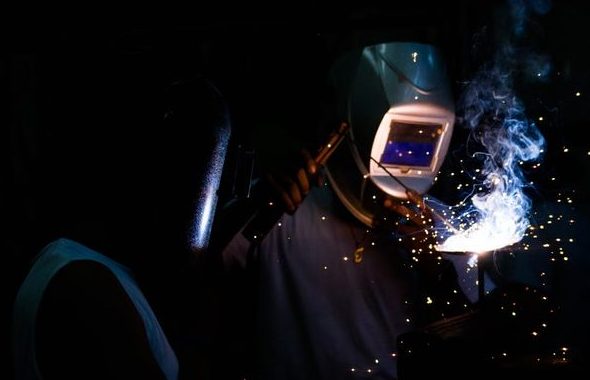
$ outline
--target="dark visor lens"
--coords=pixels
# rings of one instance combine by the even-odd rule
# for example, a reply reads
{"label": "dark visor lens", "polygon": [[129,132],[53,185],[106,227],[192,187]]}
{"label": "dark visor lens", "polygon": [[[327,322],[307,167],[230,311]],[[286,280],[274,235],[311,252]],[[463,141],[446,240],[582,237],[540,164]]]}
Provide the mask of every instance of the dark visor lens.
{"label": "dark visor lens", "polygon": [[393,121],[390,126],[390,130],[387,142],[383,153],[381,157],[381,163],[388,165],[410,166],[421,167],[430,167],[436,147],[442,132],[442,125],[436,125],[416,124],[402,123]]}

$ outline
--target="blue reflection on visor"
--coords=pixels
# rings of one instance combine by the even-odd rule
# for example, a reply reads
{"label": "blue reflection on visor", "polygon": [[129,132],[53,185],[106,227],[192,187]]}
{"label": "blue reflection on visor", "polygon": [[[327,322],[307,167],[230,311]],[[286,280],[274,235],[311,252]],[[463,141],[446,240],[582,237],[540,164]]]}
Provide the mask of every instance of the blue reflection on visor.
{"label": "blue reflection on visor", "polygon": [[442,133],[442,127],[439,125],[415,124],[395,122],[391,123],[387,142],[383,153],[381,157],[381,163],[387,165],[411,166],[416,167],[430,167],[436,147]]}
{"label": "blue reflection on visor", "polygon": [[430,166],[432,159],[432,153],[434,149],[434,143],[400,142],[388,142],[381,158],[381,163],[392,165],[415,166]]}

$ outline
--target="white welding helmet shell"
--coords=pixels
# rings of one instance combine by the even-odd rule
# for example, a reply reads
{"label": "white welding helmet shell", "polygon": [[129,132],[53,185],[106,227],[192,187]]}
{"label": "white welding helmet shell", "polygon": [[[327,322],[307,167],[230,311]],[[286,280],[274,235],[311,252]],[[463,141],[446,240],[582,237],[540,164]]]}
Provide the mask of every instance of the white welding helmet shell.
{"label": "white welding helmet shell", "polygon": [[343,145],[328,162],[327,169],[328,177],[340,199],[352,213],[367,224],[372,224],[373,210],[383,193],[401,199],[407,199],[406,190],[411,189],[421,194],[426,193],[431,187],[446,155],[451,139],[455,117],[454,112],[454,102],[444,62],[438,49],[434,45],[406,42],[392,42],[369,46],[348,54],[336,62],[331,73],[331,80],[340,98],[339,111],[340,117],[350,124],[348,148]]}

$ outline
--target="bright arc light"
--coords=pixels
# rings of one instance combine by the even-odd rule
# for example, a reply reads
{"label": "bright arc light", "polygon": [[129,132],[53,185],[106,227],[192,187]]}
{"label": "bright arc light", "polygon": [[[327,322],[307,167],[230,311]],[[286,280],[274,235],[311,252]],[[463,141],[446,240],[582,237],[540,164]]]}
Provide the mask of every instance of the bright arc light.
{"label": "bright arc light", "polygon": [[448,222],[456,227],[443,242],[435,246],[436,250],[449,252],[482,253],[496,250],[520,242],[530,224],[528,220],[531,202],[524,192],[525,187],[531,188],[534,184],[525,178],[523,163],[538,160],[544,151],[545,139],[535,123],[526,116],[524,104],[517,96],[514,90],[513,64],[515,51],[508,42],[505,49],[498,50],[490,65],[484,65],[467,84],[459,100],[458,107],[464,126],[470,129],[470,141],[480,148],[471,156],[481,162],[481,168],[471,175],[474,193],[469,193],[471,204],[466,199],[457,206],[457,214]]}
{"label": "bright arc light", "polygon": [[436,251],[449,252],[465,252],[481,254],[499,249],[513,244],[519,241],[521,238],[510,233],[505,235],[499,232],[495,232],[487,225],[483,225],[478,223],[466,230],[451,236],[443,243],[435,246]]}

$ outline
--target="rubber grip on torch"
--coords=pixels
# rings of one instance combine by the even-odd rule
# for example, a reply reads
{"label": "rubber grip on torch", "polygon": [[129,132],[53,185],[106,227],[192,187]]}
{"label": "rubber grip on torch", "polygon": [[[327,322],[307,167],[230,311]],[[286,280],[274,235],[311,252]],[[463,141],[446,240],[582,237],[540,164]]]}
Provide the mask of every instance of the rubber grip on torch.
{"label": "rubber grip on torch", "polygon": [[[273,201],[268,197],[260,211],[253,217],[243,230],[242,233],[250,242],[257,242],[262,240],[266,235],[278,222],[284,212],[279,202]],[[326,141],[318,150],[314,159],[319,168],[324,165],[340,143],[342,142],[349,128],[348,123],[341,123],[338,128],[329,135]]]}

